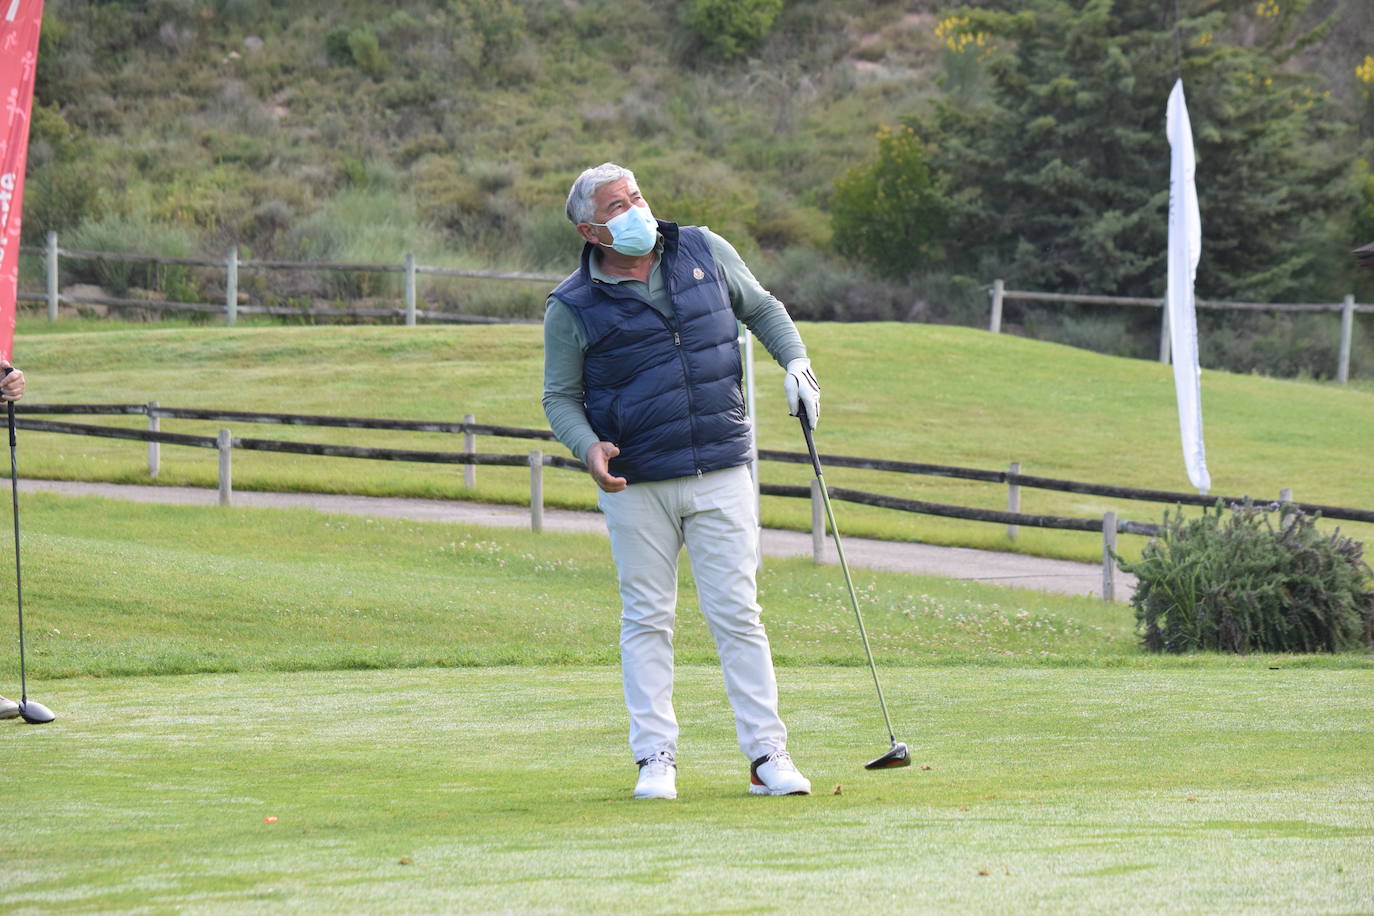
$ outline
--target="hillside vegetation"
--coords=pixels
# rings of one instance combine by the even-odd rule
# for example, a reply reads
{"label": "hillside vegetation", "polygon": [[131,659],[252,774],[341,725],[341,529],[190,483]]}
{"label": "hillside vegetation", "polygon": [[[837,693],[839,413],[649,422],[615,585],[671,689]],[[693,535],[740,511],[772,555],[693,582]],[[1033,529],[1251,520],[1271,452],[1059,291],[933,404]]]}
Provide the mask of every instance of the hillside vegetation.
{"label": "hillside vegetation", "polygon": [[[803,323],[801,327],[824,388],[824,405],[816,442],[821,452],[996,469],[1018,460],[1026,474],[1187,492],[1179,445],[1172,376],[1167,366],[963,328],[891,323]],[[541,428],[542,339],[538,326],[419,328],[376,327],[185,329],[18,334],[16,352],[32,379],[26,402],[159,402],[171,406],[460,421],[469,412],[481,423]],[[1202,385],[1209,462],[1215,493],[1269,501],[1289,487],[1300,502],[1374,508],[1374,481],[1366,471],[1374,446],[1374,394],[1311,384],[1208,371]],[[415,495],[527,502],[528,471],[480,467],[475,491],[466,491],[458,468],[239,451],[234,457],[234,487]],[[1026,529],[1011,543],[1002,526],[916,516],[846,504],[837,508],[843,532],[1097,559],[1101,541],[1092,535]],[[138,443],[25,432],[21,447],[22,473],[43,477],[148,482],[145,447]],[[1006,489],[988,483],[831,468],[825,473],[829,485],[963,505],[1006,508]],[[456,436],[245,425],[233,426],[234,435],[448,451],[462,450]],[[759,348],[756,355],[760,448],[802,452],[805,447],[796,421],[785,414],[781,369]],[[1023,512],[1091,517],[1113,509],[1121,518],[1158,522],[1165,506],[1025,489]],[[214,486],[217,470],[213,451],[164,446],[160,482]],[[546,474],[546,500],[553,505],[591,508],[596,491],[583,473],[552,470]],[[811,516],[803,500],[764,498],[765,524],[806,528]],[[557,444],[484,437],[477,441],[481,452],[523,455],[534,447],[565,453]],[[764,481],[805,486],[812,476],[809,465],[764,463]],[[213,435],[222,424],[162,420],[162,430]],[[143,418],[100,417],[88,421],[143,426]],[[1342,530],[1368,538],[1369,527],[1342,523]],[[1124,538],[1123,551],[1134,554],[1143,539]]]}
{"label": "hillside vegetation", "polygon": [[[219,256],[236,243],[244,256],[397,263],[410,251],[424,264],[566,270],[577,248],[561,209],[568,182],[583,166],[614,158],[635,168],[657,213],[680,222],[708,224],[731,239],[799,318],[980,323],[987,309],[983,287],[994,278],[1100,293],[1158,294],[1165,146],[1162,128],[1175,25],[1157,4],[1128,0],[1108,4],[976,2],[967,8],[935,0],[789,1],[450,0],[440,4],[241,0],[161,0],[151,3],[50,0],[45,9],[24,228],[30,244],[56,228],[67,247]],[[1201,270],[1204,296],[1331,300],[1361,285],[1346,252],[1367,228],[1374,238],[1374,185],[1360,162],[1374,124],[1362,44],[1374,14],[1362,0],[1184,3],[1180,60],[1192,77],[1208,250]],[[1327,316],[1242,316],[1203,326],[1207,365],[1290,374],[1329,375],[1334,325]],[[1006,318],[1012,329],[1121,355],[1149,355],[1154,318],[1080,310],[1016,308]],[[399,296],[395,275],[306,276],[245,277],[240,289],[255,300],[287,304]],[[155,288],[175,301],[215,301],[222,279],[182,268],[134,272],[108,264],[71,262],[62,282]],[[430,307],[537,318],[545,288],[429,283],[420,293]],[[882,138],[913,129],[921,144],[889,175]],[[915,214],[900,192],[908,175],[930,180]],[[1120,160],[1107,135],[1128,152],[1130,167],[1099,175],[1099,162]],[[1355,370],[1370,362],[1367,330],[1357,335]],[[1050,141],[1100,156],[1059,160]],[[1093,127],[1128,110],[1130,124]],[[1038,109],[1013,110],[1018,98],[1042,100]],[[32,285],[42,268],[31,258],[23,270]]]}

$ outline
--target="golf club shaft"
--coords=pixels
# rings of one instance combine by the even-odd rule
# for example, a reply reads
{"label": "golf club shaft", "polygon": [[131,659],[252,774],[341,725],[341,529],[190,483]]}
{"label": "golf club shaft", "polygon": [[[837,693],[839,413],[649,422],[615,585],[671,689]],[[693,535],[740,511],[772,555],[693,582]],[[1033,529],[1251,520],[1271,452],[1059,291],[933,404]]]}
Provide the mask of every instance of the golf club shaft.
{"label": "golf club shaft", "polygon": [[889,738],[893,746],[897,743],[888,712],[869,641],[837,526],[804,406],[799,406],[801,424],[812,462],[837,555],[856,620]]}
{"label": "golf club shaft", "polygon": [[27,705],[25,659],[25,647],[20,552],[20,534],[16,447],[15,406],[13,401],[7,402],[11,469],[15,556],[21,676],[21,702]]}

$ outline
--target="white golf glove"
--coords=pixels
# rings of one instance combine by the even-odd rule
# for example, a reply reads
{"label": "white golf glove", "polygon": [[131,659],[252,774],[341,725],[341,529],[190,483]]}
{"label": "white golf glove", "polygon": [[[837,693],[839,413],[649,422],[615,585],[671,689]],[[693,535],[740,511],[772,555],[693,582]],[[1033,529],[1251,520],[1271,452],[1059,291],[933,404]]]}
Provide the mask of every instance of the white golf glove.
{"label": "white golf glove", "polygon": [[820,390],[818,382],[811,368],[810,360],[806,358],[798,358],[788,362],[784,387],[790,415],[800,416],[799,405],[805,407],[807,419],[811,428],[815,429],[819,418],[820,406]]}

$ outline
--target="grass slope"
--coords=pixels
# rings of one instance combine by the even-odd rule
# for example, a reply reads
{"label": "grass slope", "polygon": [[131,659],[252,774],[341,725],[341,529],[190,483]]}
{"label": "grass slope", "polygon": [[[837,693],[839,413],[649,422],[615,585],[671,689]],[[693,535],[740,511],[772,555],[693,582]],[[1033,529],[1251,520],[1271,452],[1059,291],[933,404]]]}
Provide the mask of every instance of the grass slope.
{"label": "grass slope", "polygon": [[[617,661],[619,602],[606,540],[592,535],[541,534],[444,524],[334,516],[303,510],[223,510],[216,507],[174,507],[40,494],[24,498],[24,560],[29,674],[36,679],[223,672],[553,664],[614,665]],[[1374,665],[1368,652],[1293,658],[1190,656],[1176,659],[1145,656],[1136,648],[1132,611],[1124,605],[965,582],[861,570],[855,583],[875,654],[883,665],[1222,667],[1264,668],[1272,664],[1350,668]],[[760,600],[779,665],[863,664],[844,587],[835,568],[794,559],[768,561],[760,578]],[[688,564],[684,559],[675,646],[682,662],[713,663],[715,649],[697,609]],[[0,670],[17,669],[17,645],[0,642]]]}
{"label": "grass slope", "polygon": [[[1171,370],[1166,366],[968,329],[928,325],[804,323],[801,327],[826,392],[817,444],[822,452],[999,469],[1016,460],[1027,474],[1181,491],[1189,490],[1179,450]],[[542,332],[535,326],[493,327],[218,327],[62,333],[20,331],[16,350],[31,376],[30,401],[97,401],[457,421],[469,412],[484,423],[541,427]],[[1374,505],[1374,478],[1365,471],[1374,446],[1374,393],[1307,383],[1204,371],[1203,395],[1213,492],[1269,500],[1289,486],[1300,501],[1368,508]],[[240,452],[235,458],[235,487],[393,493],[506,501],[528,500],[527,474],[517,469],[480,469],[476,491],[464,491],[458,469]],[[1096,559],[1101,549],[1095,536],[1025,529],[1013,543],[1000,526],[926,518],[843,504],[839,519],[843,532]],[[24,435],[21,468],[34,476],[147,482],[143,445],[33,433]],[[1003,488],[971,482],[829,468],[830,485],[996,509],[1007,505]],[[781,403],[781,371],[759,347],[756,360],[760,447],[802,451],[800,435]],[[454,437],[240,425],[236,435],[442,450],[462,448]],[[1157,521],[1163,506],[1045,491],[1022,490],[1022,511],[1088,517],[1113,509],[1122,518]],[[161,482],[213,486],[217,464],[209,451],[164,447]],[[545,495],[549,504],[590,507],[595,493],[582,474],[549,472]],[[799,527],[809,525],[809,508],[799,500],[764,500],[765,524]],[[765,481],[805,485],[811,475],[806,465],[764,464]],[[524,454],[537,442],[483,438],[479,451]],[[162,429],[213,434],[218,424],[164,421]],[[1344,524],[1345,531],[1367,538],[1374,527]],[[1139,551],[1139,540],[1124,538],[1123,552]]]}
{"label": "grass slope", "polygon": [[[233,510],[136,504],[38,495],[24,497],[25,590],[30,675],[38,678],[206,672],[563,663],[615,665],[619,607],[607,542],[603,537],[516,532],[452,525],[325,515],[305,510]],[[1138,664],[1129,608],[1086,598],[1056,597],[983,585],[864,571],[857,580],[873,646],[885,663],[1086,664]],[[779,664],[862,664],[845,591],[835,569],[799,560],[769,560],[759,583]],[[688,564],[684,558],[676,648],[683,661],[712,662],[715,650],[697,608]],[[15,644],[0,642],[0,668],[18,664]],[[1325,661],[1350,665],[1355,656],[1335,656]]]}

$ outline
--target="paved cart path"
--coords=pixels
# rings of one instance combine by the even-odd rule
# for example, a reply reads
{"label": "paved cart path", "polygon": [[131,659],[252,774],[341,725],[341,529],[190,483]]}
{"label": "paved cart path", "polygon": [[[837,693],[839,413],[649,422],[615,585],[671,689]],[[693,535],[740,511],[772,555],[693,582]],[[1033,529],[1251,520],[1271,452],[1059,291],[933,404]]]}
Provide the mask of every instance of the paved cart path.
{"label": "paved cart path", "polygon": [[[954,578],[1067,594],[1102,596],[1102,566],[1091,564],[975,549],[844,537],[845,555],[851,566]],[[531,521],[528,507],[441,500],[325,494],[235,491],[232,497],[235,508],[309,508],[324,512],[527,529]],[[219,492],[214,489],[22,479],[21,490],[31,492],[43,491],[67,495],[87,495],[166,504],[217,505]],[[545,508],[543,526],[546,531],[606,534],[604,521],[600,513]],[[764,556],[812,556],[811,533],[772,529],[763,529]],[[1120,601],[1128,600],[1135,586],[1135,578],[1119,570],[1115,572],[1115,598]],[[834,545],[827,537],[824,556],[827,562],[835,563]]]}

